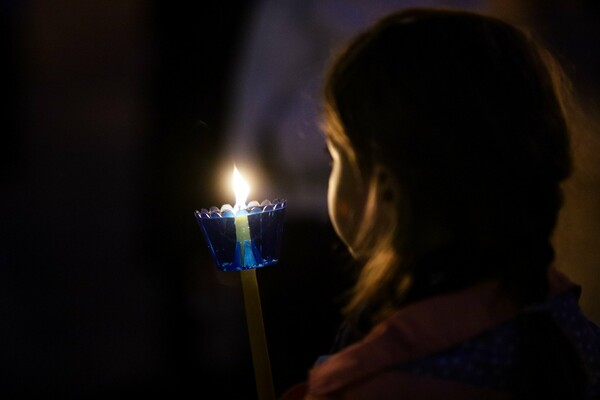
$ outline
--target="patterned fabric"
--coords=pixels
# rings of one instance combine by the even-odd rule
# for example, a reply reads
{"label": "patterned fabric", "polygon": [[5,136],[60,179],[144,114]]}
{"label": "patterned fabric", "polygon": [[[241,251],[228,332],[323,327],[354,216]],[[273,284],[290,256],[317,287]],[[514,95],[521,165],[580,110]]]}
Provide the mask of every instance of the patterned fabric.
{"label": "patterned fabric", "polygon": [[600,398],[600,328],[585,317],[580,309],[576,298],[569,296],[563,301],[554,301],[552,309],[552,314],[555,319],[563,328],[568,336],[575,345],[582,357],[587,370],[591,372],[590,379],[592,383],[590,395],[591,400]]}
{"label": "patterned fabric", "polygon": [[[511,385],[510,379],[511,371],[517,360],[517,350],[519,343],[519,338],[516,320],[510,320],[483,334],[475,337],[451,349],[399,366],[402,371],[432,378],[454,380],[464,383],[492,389],[509,389]],[[588,371],[597,371],[591,377],[592,385],[590,398],[600,398],[600,328],[588,320],[582,313],[578,305],[576,296],[572,294],[566,294],[555,298],[550,303],[548,309],[555,320],[563,329],[581,355]]]}
{"label": "patterned fabric", "polygon": [[[364,336],[346,326],[341,331],[336,344],[340,349],[323,357],[310,369],[308,382],[295,386],[284,399],[289,400],[333,399],[346,396],[360,400],[411,398],[419,398],[451,400],[482,399],[506,400],[511,398],[511,378],[520,367],[521,328],[541,327],[530,322],[547,323],[544,319],[526,319],[521,316],[542,312],[550,314],[579,351],[592,381],[588,399],[599,398],[600,378],[600,329],[588,320],[577,304],[582,289],[559,271],[552,268],[549,272],[549,302],[526,308],[522,315],[497,282],[491,281],[479,283],[461,290],[431,297],[406,305],[375,326]],[[560,339],[550,336],[549,340],[559,344]]]}
{"label": "patterned fabric", "polygon": [[515,324],[511,322],[503,324],[491,331],[461,344],[449,350],[420,359],[399,367],[404,371],[433,378],[456,380],[473,385],[498,389],[503,389],[509,386],[508,376],[515,361],[518,338]]}

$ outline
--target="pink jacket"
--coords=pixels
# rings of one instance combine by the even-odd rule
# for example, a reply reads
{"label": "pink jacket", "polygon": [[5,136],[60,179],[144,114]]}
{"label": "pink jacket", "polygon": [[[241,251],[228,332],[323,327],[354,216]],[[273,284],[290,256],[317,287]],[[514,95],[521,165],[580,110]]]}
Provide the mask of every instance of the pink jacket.
{"label": "pink jacket", "polygon": [[[499,289],[496,282],[484,282],[457,292],[434,297],[406,306],[378,325],[361,341],[347,347],[313,367],[309,372],[308,382],[296,385],[285,393],[281,400],[373,399],[510,399],[507,393],[477,387],[452,380],[435,379],[405,372],[393,367],[451,348],[516,316],[517,308]],[[581,288],[574,284],[558,271],[553,270],[550,274],[550,292],[552,297],[571,290],[578,298]]]}

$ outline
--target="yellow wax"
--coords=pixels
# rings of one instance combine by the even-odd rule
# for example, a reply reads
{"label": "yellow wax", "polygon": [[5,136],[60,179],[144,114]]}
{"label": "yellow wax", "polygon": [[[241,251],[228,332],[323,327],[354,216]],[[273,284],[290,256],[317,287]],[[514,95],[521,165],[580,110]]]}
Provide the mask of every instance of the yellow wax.
{"label": "yellow wax", "polygon": [[248,215],[242,215],[240,216],[236,216],[235,219],[236,238],[239,243],[243,244],[245,240],[251,240],[250,231],[248,220]]}
{"label": "yellow wax", "polygon": [[[255,268],[241,271],[241,277],[251,351],[252,355],[258,396],[258,400],[276,400],[269,358],[259,293]],[[251,241],[249,224],[247,215],[235,216],[236,241],[240,244],[241,254],[241,260],[244,264],[244,259],[245,241]]]}
{"label": "yellow wax", "polygon": [[245,247],[244,243],[251,240],[249,224],[247,215],[242,215],[240,216],[236,216],[235,219],[236,239],[240,246],[240,253],[242,264],[244,261],[244,253]]}
{"label": "yellow wax", "polygon": [[256,269],[250,269],[241,271],[241,279],[243,291],[249,337],[255,375],[256,386],[259,400],[274,400],[276,399],[272,376],[267,343],[262,313],[259,291],[256,274]]}

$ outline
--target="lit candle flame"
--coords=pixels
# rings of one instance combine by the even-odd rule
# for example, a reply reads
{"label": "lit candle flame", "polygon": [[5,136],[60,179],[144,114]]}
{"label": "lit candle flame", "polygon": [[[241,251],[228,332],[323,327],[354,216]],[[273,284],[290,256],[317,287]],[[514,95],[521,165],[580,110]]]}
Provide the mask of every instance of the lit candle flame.
{"label": "lit candle flame", "polygon": [[246,209],[246,201],[248,197],[250,190],[249,186],[243,178],[234,164],[233,175],[233,188],[235,195],[236,201],[235,208],[242,209]]}

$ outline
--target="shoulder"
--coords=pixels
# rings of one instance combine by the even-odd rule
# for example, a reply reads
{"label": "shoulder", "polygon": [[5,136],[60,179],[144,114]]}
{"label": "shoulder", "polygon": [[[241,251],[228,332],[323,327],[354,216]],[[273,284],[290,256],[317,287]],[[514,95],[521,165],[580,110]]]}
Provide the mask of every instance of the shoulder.
{"label": "shoulder", "polygon": [[[318,398],[378,399],[395,398],[401,394],[410,398],[446,398],[508,398],[500,385],[489,385],[486,380],[463,379],[455,373],[470,363],[464,363],[460,366],[450,366],[451,376],[423,373],[405,366],[417,366],[428,360],[433,360],[438,364],[425,364],[439,368],[442,362],[450,360],[445,355],[457,356],[461,359],[474,356],[473,346],[465,346],[466,343],[475,343],[490,347],[497,338],[510,339],[511,329],[501,329],[517,315],[518,309],[503,293],[497,283],[485,282],[460,291],[431,298],[405,307],[377,326],[362,340],[332,355],[325,361],[311,368],[305,399]],[[553,291],[554,295],[577,291],[577,286],[571,284],[561,276]],[[484,370],[485,374],[492,374],[497,372]]]}
{"label": "shoulder", "polygon": [[354,398],[388,398],[386,394],[413,393],[416,397],[437,398],[449,398],[452,393],[458,398],[476,398],[485,394],[485,398],[493,398],[489,390],[449,380],[442,380],[414,373],[398,367],[454,347],[513,317],[517,311],[514,305],[503,296],[497,284],[493,282],[486,282],[461,291],[431,298],[405,307],[377,326],[362,340],[333,355],[310,371],[308,393],[316,396],[321,395],[351,393]]}

